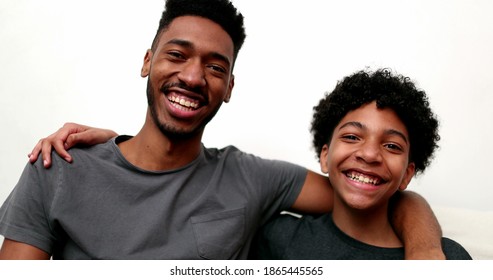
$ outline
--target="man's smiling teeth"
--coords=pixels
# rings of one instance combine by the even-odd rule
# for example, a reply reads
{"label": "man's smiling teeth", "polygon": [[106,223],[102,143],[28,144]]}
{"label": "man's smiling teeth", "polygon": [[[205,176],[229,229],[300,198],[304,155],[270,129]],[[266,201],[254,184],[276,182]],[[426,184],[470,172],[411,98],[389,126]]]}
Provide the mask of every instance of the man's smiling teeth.
{"label": "man's smiling teeth", "polygon": [[169,98],[170,101],[176,104],[178,104],[185,107],[190,108],[196,109],[199,105],[198,103],[192,101],[186,100],[183,98],[173,96]]}
{"label": "man's smiling teeth", "polygon": [[355,172],[349,172],[345,175],[349,178],[354,181],[375,185],[377,185],[381,183],[381,179],[380,178],[372,177],[359,173]]}

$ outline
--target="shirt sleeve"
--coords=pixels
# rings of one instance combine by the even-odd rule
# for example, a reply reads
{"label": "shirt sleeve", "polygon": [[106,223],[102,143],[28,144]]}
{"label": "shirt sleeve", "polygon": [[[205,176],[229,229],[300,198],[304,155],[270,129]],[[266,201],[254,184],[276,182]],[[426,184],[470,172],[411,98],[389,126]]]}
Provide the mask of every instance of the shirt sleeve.
{"label": "shirt sleeve", "polygon": [[[50,198],[51,186],[43,179],[52,175],[57,167],[53,166],[47,171],[42,166],[40,159],[34,164],[27,164],[17,184],[0,209],[0,234],[9,239],[34,246],[50,254],[52,253],[52,247],[54,243],[54,238],[51,232],[48,215]],[[42,175],[40,179],[40,172]]]}
{"label": "shirt sleeve", "polygon": [[281,211],[290,209],[300,193],[305,181],[308,172],[307,169],[298,165],[278,160],[269,160],[246,154],[243,159],[240,165],[247,174],[246,176],[251,178],[253,185],[257,186],[258,190],[258,198],[261,202],[264,213],[262,223],[263,224],[274,215],[278,215]]}

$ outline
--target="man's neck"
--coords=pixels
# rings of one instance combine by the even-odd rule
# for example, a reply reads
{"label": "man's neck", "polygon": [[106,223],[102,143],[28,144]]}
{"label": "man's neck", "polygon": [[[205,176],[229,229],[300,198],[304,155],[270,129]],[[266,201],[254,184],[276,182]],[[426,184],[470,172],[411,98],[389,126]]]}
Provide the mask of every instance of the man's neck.
{"label": "man's neck", "polygon": [[132,164],[140,168],[151,171],[157,171],[170,170],[182,167],[188,164],[194,160],[199,156],[201,149],[201,133],[195,137],[184,139],[171,139],[163,134],[158,130],[144,125],[140,132],[134,137],[119,144],[118,145],[124,157]]}
{"label": "man's neck", "polygon": [[333,213],[333,221],[340,230],[351,237],[364,243],[376,246],[389,248],[402,247],[403,245],[395,233],[388,219],[387,206],[385,205],[371,209],[356,209],[352,208],[337,198],[335,198]]}

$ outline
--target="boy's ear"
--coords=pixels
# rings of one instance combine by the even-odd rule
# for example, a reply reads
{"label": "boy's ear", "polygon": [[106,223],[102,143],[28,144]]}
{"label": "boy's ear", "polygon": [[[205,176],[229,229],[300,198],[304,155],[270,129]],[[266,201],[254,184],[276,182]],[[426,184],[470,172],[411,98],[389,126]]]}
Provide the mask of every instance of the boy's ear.
{"label": "boy's ear", "polygon": [[415,165],[412,161],[410,164],[409,162],[407,169],[406,167],[406,172],[402,181],[398,189],[402,191],[405,190],[415,174]]}
{"label": "boy's ear", "polygon": [[322,148],[320,155],[320,164],[321,170],[324,174],[328,174],[329,170],[328,165],[328,160],[329,148],[327,144],[325,144]]}

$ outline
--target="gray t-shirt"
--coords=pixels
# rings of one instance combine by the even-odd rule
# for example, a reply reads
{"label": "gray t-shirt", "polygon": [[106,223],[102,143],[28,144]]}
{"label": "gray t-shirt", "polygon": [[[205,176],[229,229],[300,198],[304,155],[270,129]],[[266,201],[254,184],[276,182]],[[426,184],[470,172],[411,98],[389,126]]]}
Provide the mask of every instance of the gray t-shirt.
{"label": "gray t-shirt", "polygon": [[[317,216],[305,215],[301,218],[294,217],[288,214],[278,216],[269,222],[260,230],[252,249],[250,257],[256,259],[276,259],[319,260],[403,260],[405,256],[404,253],[404,248],[387,248],[379,247],[367,244],[353,238],[346,234],[337,227],[333,221],[331,213]],[[458,260],[470,260],[471,256],[461,245],[453,240],[446,238],[442,238],[442,249],[447,259]]]}
{"label": "gray t-shirt", "polygon": [[116,144],[129,138],[121,136],[106,143],[90,147],[71,149],[73,163],[69,164],[53,153],[52,167],[47,170],[42,167],[41,160],[27,165],[18,183],[0,210],[0,233],[7,238],[32,245],[52,254],[54,259],[246,259],[250,245],[257,229],[273,215],[292,206],[302,188],[307,172],[305,168],[284,162],[264,159],[242,152],[231,146],[221,149],[207,149],[203,147],[199,157],[188,165],[176,170],[153,172],[140,169],[129,163],[122,155]]}

